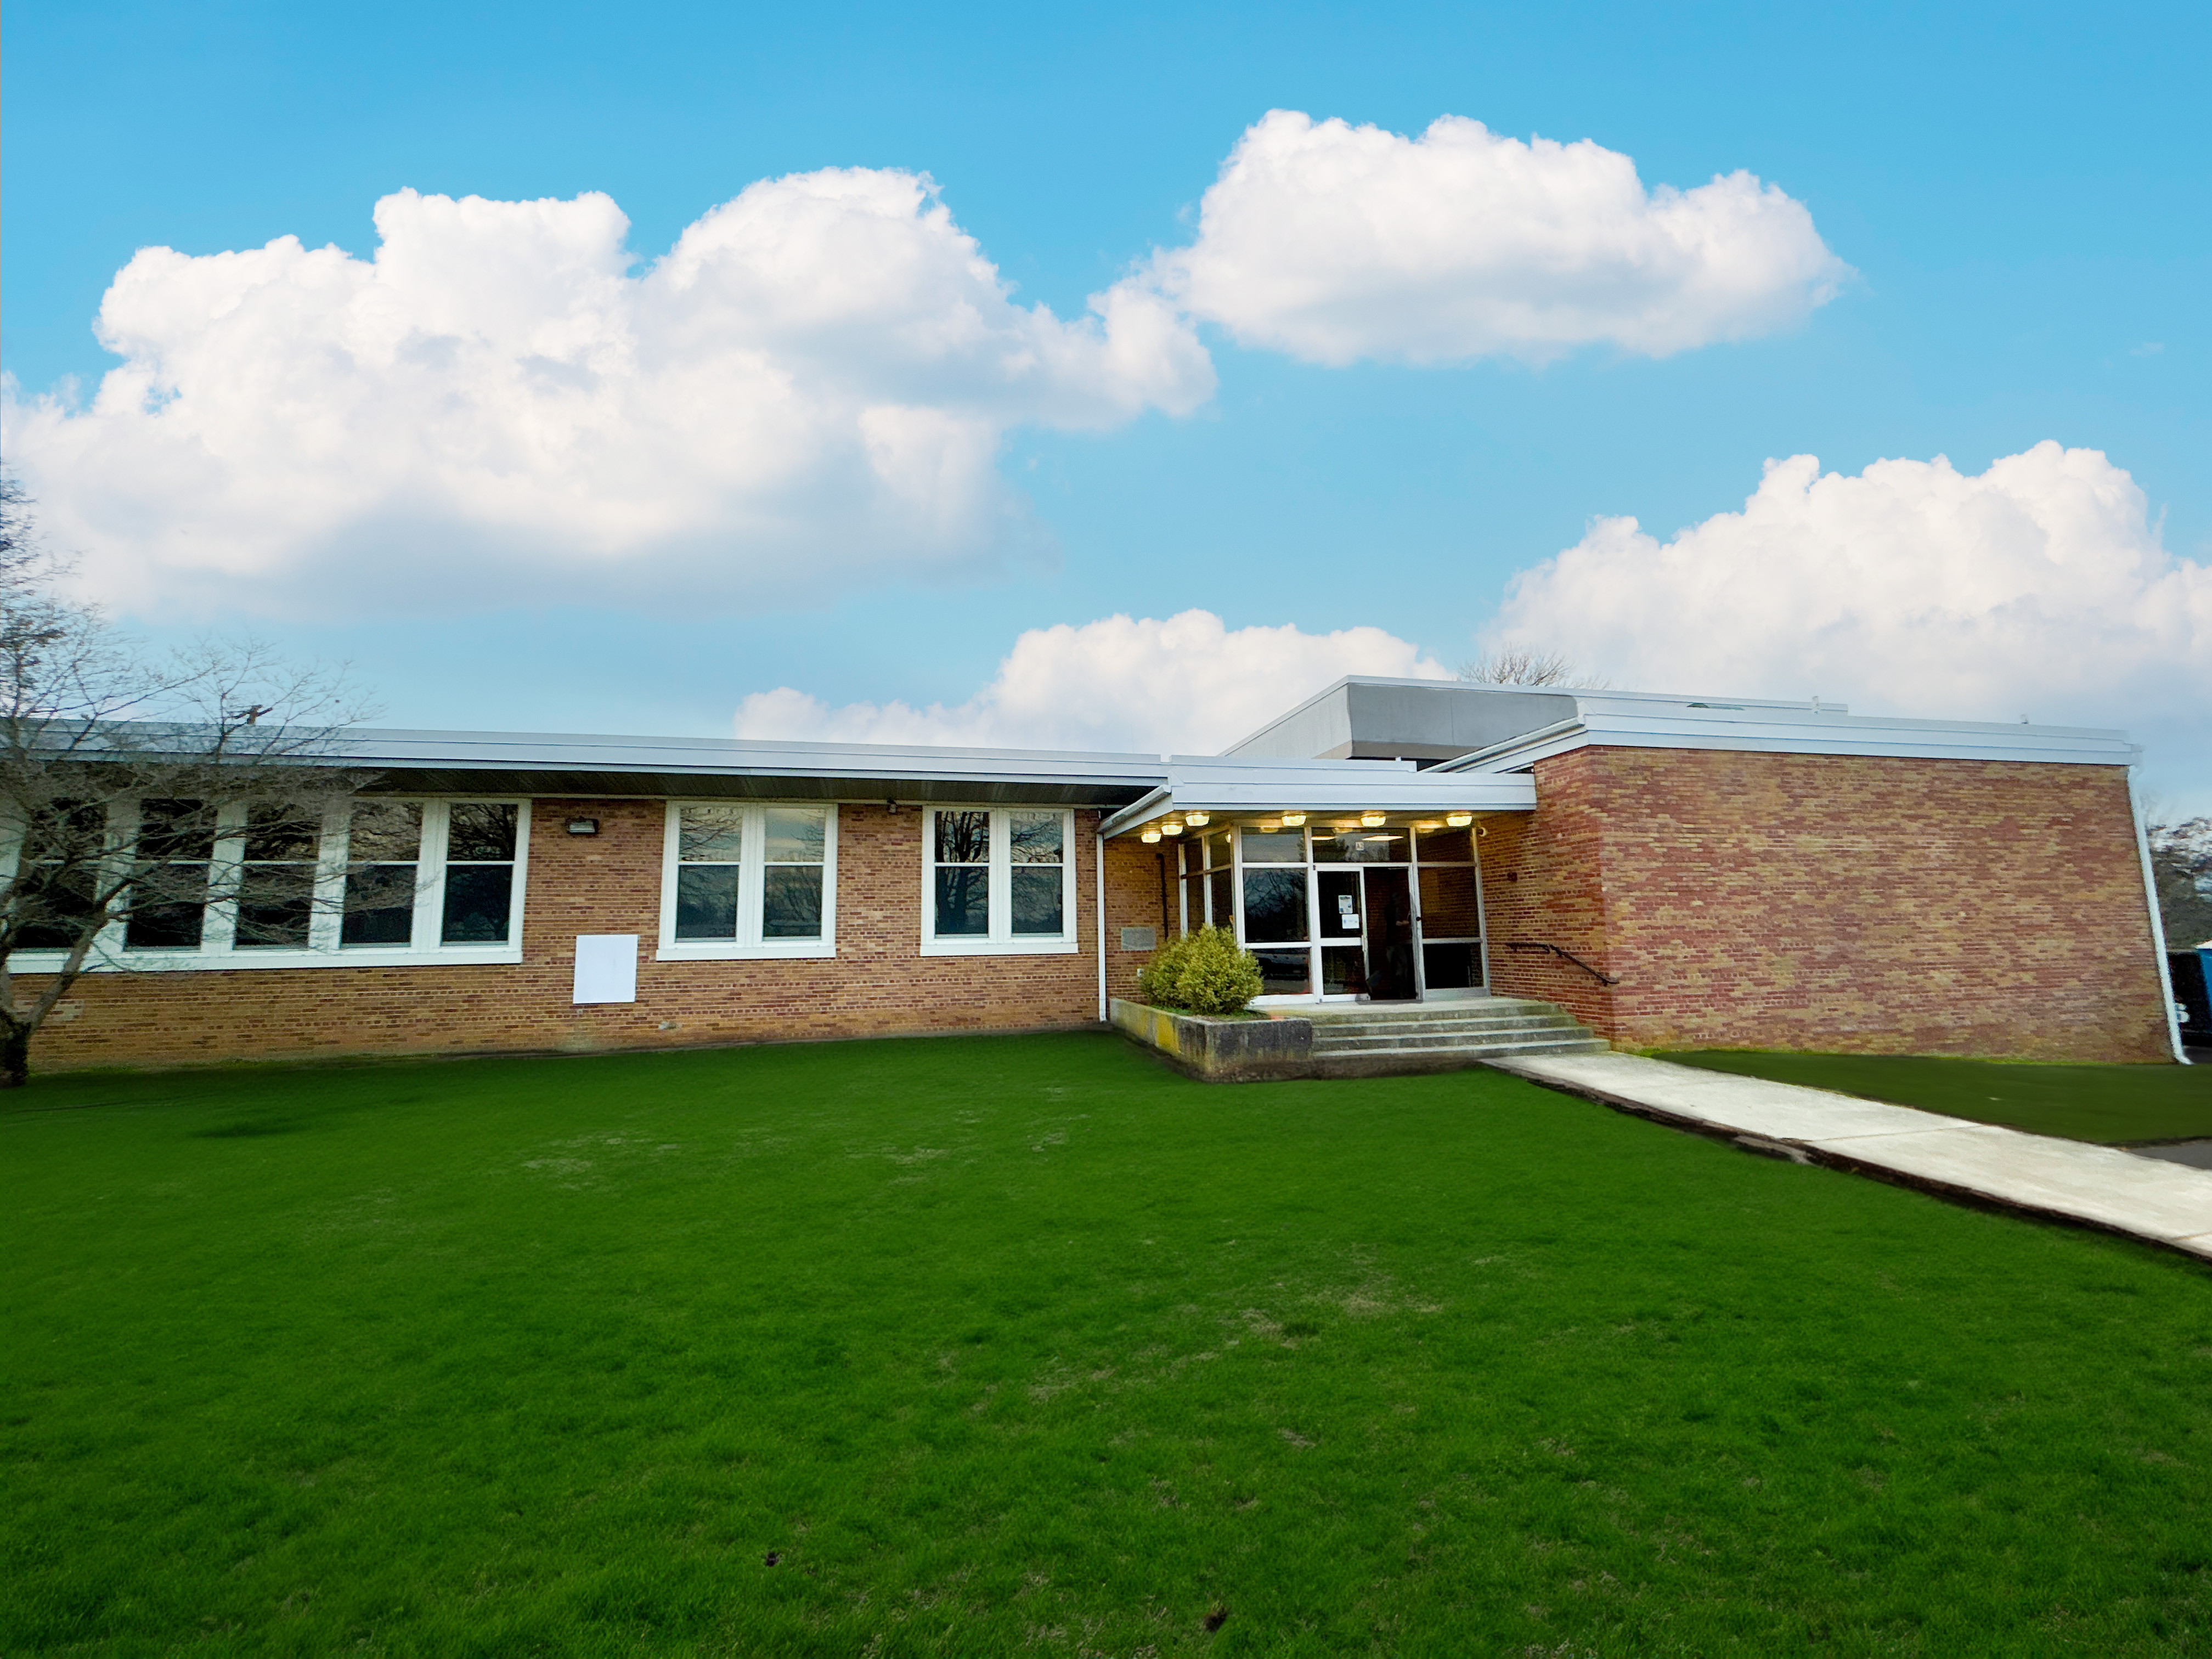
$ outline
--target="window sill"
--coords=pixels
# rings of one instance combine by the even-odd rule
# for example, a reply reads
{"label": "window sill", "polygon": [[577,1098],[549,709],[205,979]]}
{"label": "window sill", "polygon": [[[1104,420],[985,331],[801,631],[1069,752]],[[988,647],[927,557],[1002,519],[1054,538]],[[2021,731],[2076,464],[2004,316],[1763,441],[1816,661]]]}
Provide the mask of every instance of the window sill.
{"label": "window sill", "polygon": [[998,940],[984,939],[923,939],[918,953],[924,957],[959,957],[1074,954],[1081,949],[1080,942],[1072,938],[1040,937],[1026,939]]}
{"label": "window sill", "polygon": [[[224,952],[150,950],[98,953],[85,964],[88,972],[169,972],[490,965],[516,965],[524,959],[519,945],[441,946],[421,950],[410,948],[346,947],[332,951],[249,948]],[[66,958],[64,951],[15,951],[8,965],[12,973],[33,975],[59,971]]]}
{"label": "window sill", "polygon": [[833,939],[769,942],[756,945],[709,941],[665,941],[657,946],[653,959],[658,962],[754,960],[817,960],[835,958],[837,950]]}

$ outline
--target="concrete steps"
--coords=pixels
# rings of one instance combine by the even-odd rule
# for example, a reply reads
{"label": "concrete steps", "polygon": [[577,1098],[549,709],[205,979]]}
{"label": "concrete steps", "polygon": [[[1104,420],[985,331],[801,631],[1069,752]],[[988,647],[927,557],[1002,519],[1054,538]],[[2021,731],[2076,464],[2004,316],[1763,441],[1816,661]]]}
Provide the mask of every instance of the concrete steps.
{"label": "concrete steps", "polygon": [[1375,1075],[1455,1068],[1495,1059],[1607,1053],[1608,1046],[1555,1005],[1520,999],[1493,998],[1466,1001],[1403,1006],[1364,1005],[1311,1010],[1312,1054],[1318,1069],[1328,1075]]}

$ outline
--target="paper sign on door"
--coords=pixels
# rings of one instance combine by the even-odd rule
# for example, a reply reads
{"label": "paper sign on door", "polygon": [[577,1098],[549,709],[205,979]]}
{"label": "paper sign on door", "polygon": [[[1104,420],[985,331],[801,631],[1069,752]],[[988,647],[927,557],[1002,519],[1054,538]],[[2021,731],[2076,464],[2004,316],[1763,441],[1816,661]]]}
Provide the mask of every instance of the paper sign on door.
{"label": "paper sign on door", "polygon": [[1339,894],[1338,898],[1340,927],[1346,931],[1358,931],[1359,920],[1356,913],[1354,897],[1349,894]]}

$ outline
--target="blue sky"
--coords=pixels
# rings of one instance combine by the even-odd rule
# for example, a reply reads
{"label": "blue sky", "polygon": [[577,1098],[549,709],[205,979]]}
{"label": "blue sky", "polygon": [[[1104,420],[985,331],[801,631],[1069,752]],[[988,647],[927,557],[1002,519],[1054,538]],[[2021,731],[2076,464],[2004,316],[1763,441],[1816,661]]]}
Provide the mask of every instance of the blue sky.
{"label": "blue sky", "polygon": [[[1197,321],[1218,389],[1190,414],[1150,410],[1085,431],[1013,419],[1002,434],[996,472],[1036,514],[1024,553],[979,579],[881,560],[824,578],[684,588],[683,577],[580,595],[522,580],[441,606],[434,563],[398,575],[423,593],[380,608],[347,599],[263,611],[234,584],[209,584],[193,623],[252,628],[306,652],[349,657],[398,723],[726,732],[741,698],[784,686],[830,704],[962,704],[984,690],[1023,630],[1204,609],[1228,628],[1377,629],[1448,666],[1472,653],[1515,574],[1583,542],[1594,520],[1631,514],[1656,538],[1744,507],[1767,459],[1810,453],[1829,473],[1942,455],[1969,476],[2045,441],[2102,452],[2135,482],[2166,556],[2211,564],[2212,167],[2200,106],[2212,56],[2212,15],[2200,7],[1626,7],[799,8],[20,3],[5,22],[0,353],[22,399],[80,384],[80,399],[115,362],[91,331],[104,290],[142,246],[209,256],[289,235],[371,257],[374,203],[398,189],[516,202],[604,191],[626,213],[641,262],[755,181],[833,167],[924,171],[1019,301],[1073,318],[1158,249],[1191,242],[1198,204],[1247,128],[1277,107],[1415,136],[1440,115],[1471,117],[1502,137],[1588,140],[1631,158],[1645,185],[1692,188],[1744,168],[1799,203],[1852,279],[1800,322],[1655,358],[1600,341],[1536,364],[1509,353],[1418,367],[1370,357],[1331,368]],[[2057,689],[2037,720],[2127,724],[2158,733],[2157,783],[2187,797],[2205,769],[2202,728],[2154,680],[2119,701]],[[159,633],[175,627],[176,596],[115,577],[106,597]],[[1701,666],[1692,646],[1590,665],[1625,684]],[[1974,707],[1899,709],[2001,717],[2048,675],[2030,660]],[[1863,684],[1779,688],[1881,703],[1898,673],[1869,661]],[[2177,696],[2192,701],[2198,635],[2183,636]]]}

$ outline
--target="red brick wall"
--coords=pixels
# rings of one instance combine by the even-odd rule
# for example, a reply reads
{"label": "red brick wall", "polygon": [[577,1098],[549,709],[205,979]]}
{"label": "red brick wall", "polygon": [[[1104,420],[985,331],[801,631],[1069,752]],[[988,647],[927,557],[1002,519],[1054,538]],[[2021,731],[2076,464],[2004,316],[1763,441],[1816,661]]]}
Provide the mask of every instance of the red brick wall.
{"label": "red brick wall", "polygon": [[[1491,818],[1482,847],[1494,988],[1562,1001],[1613,1040],[1631,1047],[1715,1046],[2143,1061],[2171,1059],[2124,771],[2115,767],[1589,748],[1539,763],[1537,811],[1525,819]],[[1505,951],[1514,938],[1563,944],[1621,981],[1610,992],[1558,960]]]}
{"label": "red brick wall", "polygon": [[[655,963],[665,808],[659,801],[544,799],[534,803],[520,964],[191,971],[84,975],[33,1048],[33,1066],[47,1069],[108,1064],[166,1064],[245,1059],[562,1048],[577,1051],[902,1033],[1079,1027],[1097,1020],[1093,811],[1075,814],[1079,950],[1070,955],[921,957],[923,811],[849,805],[839,807],[836,958]],[[637,1002],[626,1005],[571,1006],[574,939],[580,933],[641,935]],[[599,836],[569,837],[564,821],[579,814],[599,818]]]}
{"label": "red brick wall", "polygon": [[1164,920],[1161,892],[1165,865],[1160,846],[1148,846],[1132,836],[1108,842],[1105,851],[1105,884],[1109,994],[1133,999],[1138,973],[1150,959],[1151,951],[1121,951],[1120,932],[1122,927],[1152,927],[1157,939],[1164,943],[1172,935]]}

